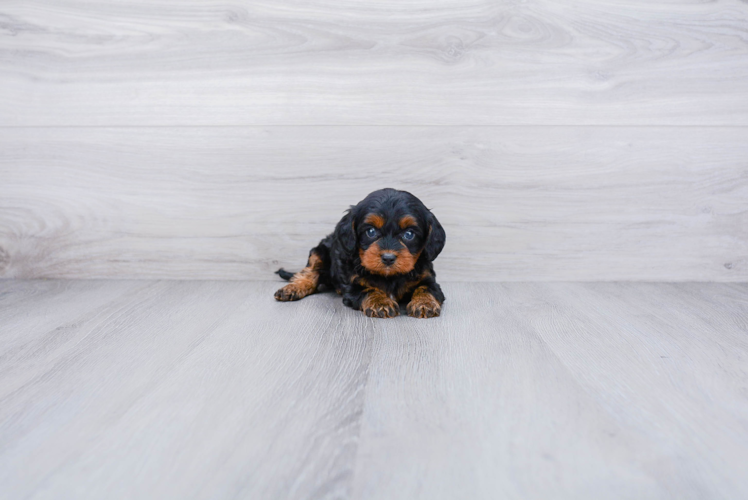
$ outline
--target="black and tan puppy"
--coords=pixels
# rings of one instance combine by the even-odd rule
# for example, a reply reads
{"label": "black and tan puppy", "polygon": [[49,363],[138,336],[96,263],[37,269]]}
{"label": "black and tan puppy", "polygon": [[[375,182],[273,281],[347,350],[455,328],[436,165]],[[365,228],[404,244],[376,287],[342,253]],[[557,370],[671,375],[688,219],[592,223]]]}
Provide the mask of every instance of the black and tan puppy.
{"label": "black and tan puppy", "polygon": [[446,235],[436,217],[411,193],[391,189],[383,189],[372,193],[355,206],[351,207],[337,225],[335,230],[310,251],[307,266],[295,275],[280,268],[276,273],[291,283],[275,292],[275,298],[280,301],[298,300],[317,291],[321,286],[334,288],[342,297],[345,305],[364,312],[367,316],[385,318],[396,317],[400,311],[399,303],[406,303],[408,315],[419,318],[439,316],[445,298],[435,278],[432,262],[444,247]]}

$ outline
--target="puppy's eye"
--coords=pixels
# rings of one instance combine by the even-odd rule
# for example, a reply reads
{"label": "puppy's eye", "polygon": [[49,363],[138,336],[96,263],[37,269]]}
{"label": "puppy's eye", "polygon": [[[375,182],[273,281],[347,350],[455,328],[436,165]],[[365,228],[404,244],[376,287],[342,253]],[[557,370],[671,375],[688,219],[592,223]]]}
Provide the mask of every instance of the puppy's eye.
{"label": "puppy's eye", "polygon": [[403,235],[403,239],[407,240],[411,240],[415,237],[415,233],[411,230],[407,230]]}
{"label": "puppy's eye", "polygon": [[377,235],[377,233],[376,229],[372,228],[368,228],[370,229],[367,229],[366,234],[368,237],[373,238]]}

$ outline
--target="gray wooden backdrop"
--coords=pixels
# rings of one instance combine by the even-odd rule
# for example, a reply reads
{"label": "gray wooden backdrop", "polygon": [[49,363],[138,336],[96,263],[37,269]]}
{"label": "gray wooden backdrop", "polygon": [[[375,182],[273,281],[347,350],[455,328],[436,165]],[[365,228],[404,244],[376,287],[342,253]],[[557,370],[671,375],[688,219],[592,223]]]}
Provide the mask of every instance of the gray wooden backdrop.
{"label": "gray wooden backdrop", "polygon": [[131,0],[120,2],[69,0],[6,0],[0,3],[0,276],[7,278],[72,277],[272,279],[275,267],[300,268],[310,247],[330,231],[345,209],[372,190],[387,186],[406,189],[421,197],[445,225],[449,242],[436,267],[445,280],[685,280],[744,281],[748,279],[748,4],[744,1],[650,0],[506,0],[292,1]]}

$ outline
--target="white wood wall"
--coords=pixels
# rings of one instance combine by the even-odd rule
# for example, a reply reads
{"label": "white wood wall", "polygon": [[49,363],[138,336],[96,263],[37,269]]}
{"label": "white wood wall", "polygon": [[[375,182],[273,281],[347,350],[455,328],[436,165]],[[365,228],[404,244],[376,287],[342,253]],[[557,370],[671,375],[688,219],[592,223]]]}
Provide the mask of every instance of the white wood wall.
{"label": "white wood wall", "polygon": [[639,1],[454,0],[342,1],[136,0],[92,3],[79,0],[6,0],[0,3],[0,277],[278,279],[271,272],[280,265],[294,270],[304,264],[309,248],[332,229],[344,210],[374,189],[389,186],[408,190],[421,197],[445,225],[449,241],[435,268],[444,280],[748,280],[748,3],[736,0],[703,3],[695,0]]}

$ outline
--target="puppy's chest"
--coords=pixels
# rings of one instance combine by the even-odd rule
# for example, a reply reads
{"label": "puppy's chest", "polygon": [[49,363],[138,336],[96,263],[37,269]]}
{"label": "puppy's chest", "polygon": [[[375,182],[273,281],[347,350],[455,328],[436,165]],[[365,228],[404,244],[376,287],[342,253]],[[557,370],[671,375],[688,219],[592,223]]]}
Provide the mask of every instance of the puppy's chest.
{"label": "puppy's chest", "polygon": [[369,276],[356,277],[356,283],[365,288],[375,288],[384,292],[394,300],[399,301],[410,294],[422,281],[420,276],[406,276],[391,278],[382,278],[371,275]]}

